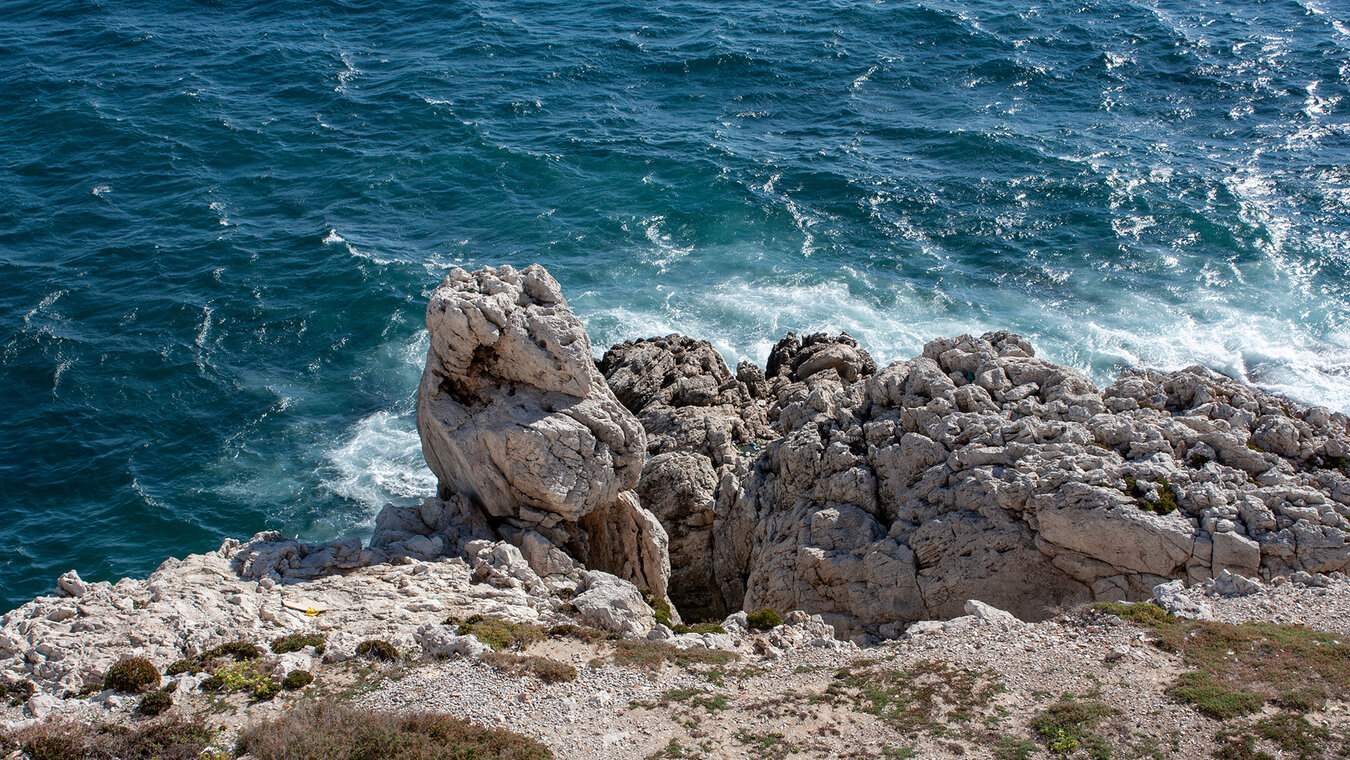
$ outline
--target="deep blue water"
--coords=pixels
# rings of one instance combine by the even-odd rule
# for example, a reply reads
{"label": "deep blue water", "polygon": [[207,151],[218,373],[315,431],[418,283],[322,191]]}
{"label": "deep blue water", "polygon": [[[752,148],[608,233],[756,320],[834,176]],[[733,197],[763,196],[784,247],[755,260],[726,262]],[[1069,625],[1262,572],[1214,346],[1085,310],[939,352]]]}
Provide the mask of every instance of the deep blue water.
{"label": "deep blue water", "polygon": [[1131,363],[1173,368],[1198,361],[1305,400],[1350,410],[1350,9],[1330,0],[1243,2],[759,2],[261,2],[0,2],[0,610],[46,590],[70,566],[93,580],[147,572],[163,560],[269,527],[316,539],[364,529],[383,501],[411,501],[432,490],[410,414],[423,351],[423,300],[449,266],[542,262],[555,273],[598,345],[674,330],[713,341],[728,357],[761,360],[785,330],[850,330],[883,362],[912,355],[931,337],[1009,327],[1031,337],[1043,355],[1079,367],[1101,384]]}

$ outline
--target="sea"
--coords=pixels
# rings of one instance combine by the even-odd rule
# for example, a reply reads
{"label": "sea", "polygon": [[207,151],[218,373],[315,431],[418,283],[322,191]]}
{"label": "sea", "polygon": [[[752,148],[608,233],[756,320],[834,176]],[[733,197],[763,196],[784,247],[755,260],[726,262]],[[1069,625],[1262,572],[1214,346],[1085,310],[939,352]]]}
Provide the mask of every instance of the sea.
{"label": "sea", "polygon": [[414,503],[435,490],[414,427],[415,390],[427,344],[423,313],[428,294],[452,267],[542,263],[558,278],[598,351],[621,340],[678,332],[712,342],[730,361],[761,361],[785,332],[849,331],[882,363],[913,356],[934,337],[1009,328],[1030,338],[1041,356],[1073,366],[1105,386],[1124,368],[1204,365],[1305,402],[1350,412],[1350,8],[1343,0],[976,0],[755,2],[732,0],[222,2],[218,0],[0,0],[0,611],[53,589],[56,575],[74,567],[87,581],[145,575],[164,560],[268,529],[311,540],[366,533],[383,503]]}

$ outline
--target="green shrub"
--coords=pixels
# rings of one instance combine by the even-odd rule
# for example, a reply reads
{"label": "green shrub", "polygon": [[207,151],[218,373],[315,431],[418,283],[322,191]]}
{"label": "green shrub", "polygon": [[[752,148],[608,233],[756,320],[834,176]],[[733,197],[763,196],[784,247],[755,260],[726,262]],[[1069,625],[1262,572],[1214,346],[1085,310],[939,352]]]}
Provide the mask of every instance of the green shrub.
{"label": "green shrub", "polygon": [[494,618],[489,618],[479,615],[474,615],[458,626],[457,631],[458,635],[472,635],[493,649],[499,651],[507,649],[523,649],[544,639],[544,630],[537,626],[520,623],[514,623]]}
{"label": "green shrub", "polygon": [[552,626],[546,631],[546,635],[573,638],[588,643],[596,643],[602,641],[617,641],[623,637],[619,634],[592,627],[566,624]]}
{"label": "green shrub", "polygon": [[290,760],[301,757],[328,760],[361,760],[380,757],[396,757],[400,760],[550,760],[554,756],[546,746],[528,737],[501,729],[482,728],[459,718],[439,713],[399,714],[355,708],[332,702],[318,702],[300,706],[272,720],[255,724],[243,730],[239,736],[237,752],[249,754],[258,760]]}
{"label": "green shrub", "polygon": [[157,716],[172,707],[173,700],[169,692],[164,690],[157,690],[146,694],[140,700],[137,706],[137,713],[148,716]]}
{"label": "green shrub", "polygon": [[315,655],[322,655],[325,651],[325,637],[320,634],[311,634],[293,633],[275,639],[271,644],[271,650],[277,654],[284,654],[298,651],[308,646],[314,647]]}
{"label": "green shrub", "polygon": [[698,664],[724,664],[738,660],[740,656],[733,652],[723,650],[698,648],[680,649],[664,642],[621,640],[617,644],[613,657],[614,663],[645,668],[651,670],[658,670],[666,663],[682,666]]}
{"label": "green shrub", "polygon": [[120,661],[112,666],[105,676],[104,687],[122,693],[140,693],[159,686],[161,677],[158,671],[149,660],[139,657],[132,657]]}
{"label": "green shrub", "polygon": [[282,684],[270,679],[260,683],[254,686],[252,693],[253,698],[257,701],[268,701],[276,697],[282,690]]}
{"label": "green shrub", "polygon": [[190,673],[195,675],[203,671],[203,667],[194,659],[189,659],[185,658],[176,661],[168,666],[165,671],[165,675],[170,676],[175,676],[184,673]]}
{"label": "green shrub", "polygon": [[673,631],[678,634],[694,633],[703,634],[726,634],[725,629],[719,624],[711,622],[704,622],[690,625],[681,624],[674,626]]}
{"label": "green shrub", "polygon": [[667,627],[671,627],[672,623],[672,610],[670,605],[665,599],[656,597],[649,591],[643,591],[643,600],[652,608],[656,622]]}
{"label": "green shrub", "polygon": [[1201,712],[1211,717],[1222,720],[1254,713],[1262,709],[1266,700],[1264,695],[1244,690],[1223,682],[1206,672],[1190,671],[1181,674],[1174,685],[1168,689],[1168,693],[1179,701],[1192,704]]}
{"label": "green shrub", "polygon": [[230,656],[237,661],[250,660],[260,658],[263,654],[262,650],[251,642],[241,641],[236,641],[220,645],[205,652],[199,658],[204,661]]}
{"label": "green shrub", "polygon": [[783,621],[777,613],[771,609],[766,608],[754,613],[747,615],[747,623],[750,628],[757,630],[769,630],[782,624]]}
{"label": "green shrub", "polygon": [[299,690],[314,682],[314,676],[306,670],[295,670],[286,675],[281,685],[288,690]]}
{"label": "green shrub", "polygon": [[385,661],[395,661],[399,659],[399,651],[387,641],[371,639],[360,643],[355,650],[358,656]]}
{"label": "green shrub", "polygon": [[1049,751],[1054,755],[1067,756],[1083,745],[1094,760],[1105,760],[1111,756],[1111,748],[1104,738],[1092,731],[1103,720],[1118,711],[1100,702],[1079,700],[1069,695],[1044,710],[1031,722],[1031,728],[1046,740]]}

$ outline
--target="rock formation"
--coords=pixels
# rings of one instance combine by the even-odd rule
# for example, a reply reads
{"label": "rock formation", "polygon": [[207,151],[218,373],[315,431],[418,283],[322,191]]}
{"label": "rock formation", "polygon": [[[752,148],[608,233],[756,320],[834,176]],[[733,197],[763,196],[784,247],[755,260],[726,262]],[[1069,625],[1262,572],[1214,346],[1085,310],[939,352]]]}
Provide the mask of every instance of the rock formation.
{"label": "rock formation", "polygon": [[617,400],[596,368],[585,329],[566,304],[557,282],[537,264],[518,272],[509,266],[482,269],[473,274],[455,268],[432,294],[426,313],[431,345],[418,393],[418,426],[426,461],[438,479],[441,499],[459,498],[456,521],[481,526],[502,536],[535,533],[593,569],[608,571],[664,597],[669,570],[665,533],[656,517],[642,508],[633,493],[646,456],[646,435],[635,417]]}
{"label": "rock formation", "polygon": [[[822,614],[841,631],[895,636],[908,621],[959,616],[967,599],[978,599],[1033,620],[1055,607],[1085,600],[1146,599],[1155,585],[1176,577],[1194,583],[1225,571],[1254,576],[1342,571],[1350,560],[1350,479],[1345,475],[1350,429],[1346,416],[1289,402],[1198,366],[1173,373],[1129,371],[1103,393],[1076,371],[1036,358],[1028,341],[1007,331],[932,341],[916,359],[894,363],[880,371],[851,338],[788,337],[772,352],[763,380],[743,364],[744,390],[769,402],[761,449],[718,463],[701,441],[680,441],[648,461],[639,490],[666,521],[678,566],[695,565],[701,551],[728,609],[801,609]],[[609,354],[603,365],[626,403],[649,427],[665,429],[668,416],[643,412],[652,403],[665,410],[679,385],[720,388],[727,384],[725,367],[711,361],[706,382],[679,372],[673,384],[670,360],[646,360],[650,372],[617,373]],[[672,598],[689,597],[677,572]],[[611,350],[632,353],[641,340]],[[674,335],[660,345],[689,345]],[[630,389],[662,389],[648,397]]]}

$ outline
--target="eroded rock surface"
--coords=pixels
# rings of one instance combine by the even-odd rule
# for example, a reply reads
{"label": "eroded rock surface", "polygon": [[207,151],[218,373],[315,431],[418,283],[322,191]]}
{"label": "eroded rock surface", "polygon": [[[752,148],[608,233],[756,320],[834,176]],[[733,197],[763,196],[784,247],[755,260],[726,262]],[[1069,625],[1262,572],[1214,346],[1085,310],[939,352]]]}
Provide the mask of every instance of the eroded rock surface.
{"label": "eroded rock surface", "polygon": [[[1176,372],[1128,371],[1103,393],[1077,371],[1036,358],[1030,342],[1007,331],[932,341],[921,356],[878,370],[852,338],[788,337],[773,350],[766,373],[744,365],[737,371],[750,396],[764,399],[769,428],[755,450],[710,471],[697,444],[664,449],[649,461],[640,486],[683,554],[706,556],[698,575],[715,579],[726,608],[800,610],[821,613],[841,631],[895,636],[908,621],[959,616],[967,599],[980,600],[1032,621],[1058,606],[1087,600],[1146,599],[1154,586],[1174,578],[1197,583],[1224,571],[1251,576],[1334,572],[1350,563],[1350,479],[1345,475],[1350,433],[1345,415],[1289,402],[1198,366]],[[620,377],[623,388],[668,388],[669,361],[653,360],[656,376]],[[721,388],[728,373],[718,370],[703,386]],[[710,539],[702,534],[710,515],[714,525]],[[682,373],[677,382],[698,386]]]}
{"label": "eroded rock surface", "polygon": [[605,353],[599,366],[619,400],[635,414],[647,431],[650,457],[643,469],[637,491],[642,504],[656,515],[673,539],[670,544],[672,599],[682,613],[695,619],[718,619],[739,608],[744,573],[719,577],[719,563],[714,561],[721,536],[732,536],[731,545],[739,545],[749,538],[752,526],[728,520],[717,509],[720,481],[748,457],[753,457],[770,435],[764,401],[758,396],[769,388],[762,374],[748,364],[750,383],[730,371],[720,353],[708,342],[673,335],[618,344]]}
{"label": "eroded rock surface", "polygon": [[431,345],[418,394],[418,428],[426,461],[439,480],[441,498],[461,497],[483,517],[462,519],[500,533],[534,531],[590,568],[609,571],[664,597],[669,570],[665,533],[657,519],[643,509],[633,493],[646,457],[646,434],[637,419],[615,397],[596,368],[586,331],[565,302],[557,282],[537,264],[519,272],[508,266],[469,273],[455,268],[432,294],[426,313]]}

